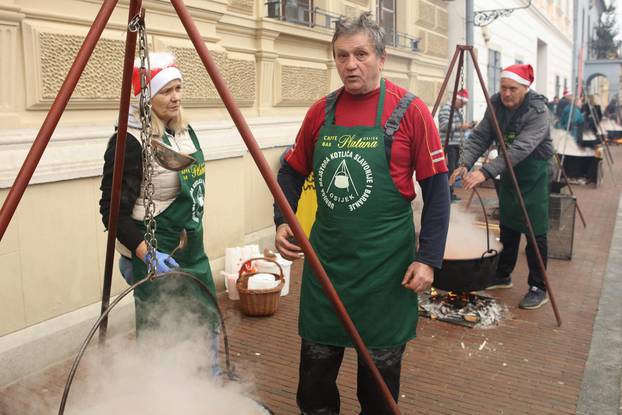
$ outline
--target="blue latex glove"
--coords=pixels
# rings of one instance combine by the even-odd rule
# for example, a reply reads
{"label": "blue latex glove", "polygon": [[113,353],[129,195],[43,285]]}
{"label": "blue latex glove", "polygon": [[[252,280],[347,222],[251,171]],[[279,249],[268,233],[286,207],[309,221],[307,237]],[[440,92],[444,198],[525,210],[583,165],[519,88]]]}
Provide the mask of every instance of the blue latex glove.
{"label": "blue latex glove", "polygon": [[[156,273],[164,273],[172,271],[174,268],[178,268],[179,264],[175,260],[175,259],[168,255],[159,251],[155,251],[156,261]],[[150,261],[151,256],[149,251],[143,261],[148,265]]]}

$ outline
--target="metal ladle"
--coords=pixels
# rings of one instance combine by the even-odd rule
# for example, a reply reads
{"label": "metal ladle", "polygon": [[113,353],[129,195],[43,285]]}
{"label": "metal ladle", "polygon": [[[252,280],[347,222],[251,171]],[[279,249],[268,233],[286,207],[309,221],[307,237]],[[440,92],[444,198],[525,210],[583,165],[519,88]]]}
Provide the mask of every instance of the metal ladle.
{"label": "metal ladle", "polygon": [[183,251],[185,248],[187,244],[187,233],[186,229],[182,229],[181,233],[180,231],[179,241],[178,245],[173,249],[169,255],[171,257],[173,257],[176,252],[179,251]]}
{"label": "metal ladle", "polygon": [[178,171],[183,170],[193,164],[196,160],[191,156],[187,154],[179,152],[170,146],[159,140],[153,139],[151,141],[154,148],[154,155],[157,162],[159,164],[167,170]]}

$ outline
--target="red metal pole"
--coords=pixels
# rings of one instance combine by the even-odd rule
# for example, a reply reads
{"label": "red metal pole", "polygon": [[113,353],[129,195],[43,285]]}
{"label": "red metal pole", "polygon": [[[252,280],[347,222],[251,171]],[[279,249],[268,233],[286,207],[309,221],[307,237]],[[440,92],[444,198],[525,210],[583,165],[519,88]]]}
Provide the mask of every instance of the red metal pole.
{"label": "red metal pole", "polygon": [[[128,122],[128,110],[130,103],[131,86],[134,58],[135,54],[137,33],[130,30],[128,26],[126,37],[126,42],[120,103],[114,166],[112,182],[112,189],[109,212],[107,244],[100,316],[104,314],[109,305],[115,248],[123,173],[126,143],[126,137]],[[140,12],[141,0],[131,0],[129,5],[128,24]],[[107,315],[101,322],[99,333],[99,344],[105,343],[108,319]]]}
{"label": "red metal pole", "polygon": [[516,176],[507,152],[507,147],[501,131],[487,90],[472,46],[461,46],[470,52],[487,104],[489,110],[493,120],[493,125],[507,168],[512,180],[521,208],[525,222],[528,228],[528,237],[534,248],[537,258],[539,267],[542,273],[547,289],[550,300],[558,325],[561,326],[561,319],[548,278],[545,265],[539,249],[538,248],[532,224],[528,214],[520,188],[518,184]]}
{"label": "red metal pole", "polygon": [[450,111],[444,147],[443,147],[446,153],[450,138],[453,124],[453,117],[455,110],[455,105],[460,79],[460,74],[463,69],[464,57],[464,52],[465,51],[461,50],[455,79],[455,83],[451,101]]}
{"label": "red metal pole", "polygon": [[432,112],[432,117],[434,117],[439,106],[441,100],[454,67],[456,60],[461,52],[461,50],[458,45],[455,52],[450,64],[446,75],[438,95],[435,102]]}
{"label": "red metal pole", "polygon": [[171,0],[172,3],[197,51],[217,90],[264,179],[269,189],[282,211],[296,238],[299,242],[304,252],[309,265],[314,269],[316,276],[345,328],[352,339],[359,354],[369,368],[389,407],[394,414],[400,414],[399,409],[373,361],[361,337],[346,310],[319,259],[312,247],[274,176],[273,172],[266,160],[227,86],[211,56],[193,20],[182,0]]}
{"label": "red metal pole", "polygon": [[0,239],[1,241],[13,215],[50,139],[84,69],[116,5],[118,0],[105,0],[100,9],[60,89],[15,180],[0,211]]}

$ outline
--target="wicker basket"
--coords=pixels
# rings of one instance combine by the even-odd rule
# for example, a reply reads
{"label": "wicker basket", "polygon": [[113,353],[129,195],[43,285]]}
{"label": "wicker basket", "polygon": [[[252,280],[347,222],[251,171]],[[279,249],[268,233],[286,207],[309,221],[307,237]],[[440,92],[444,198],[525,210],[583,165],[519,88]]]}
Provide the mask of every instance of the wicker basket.
{"label": "wicker basket", "polygon": [[[244,262],[241,266],[239,273],[239,277],[236,283],[236,287],[240,296],[239,305],[241,312],[248,316],[269,316],[274,314],[277,310],[281,291],[285,284],[282,267],[278,262],[270,258],[264,257],[252,258]],[[259,272],[248,272],[248,266],[255,260],[263,260],[273,262],[278,266],[280,274],[271,273],[279,283],[276,287],[271,289],[248,290],[248,279],[254,275],[259,274]]]}

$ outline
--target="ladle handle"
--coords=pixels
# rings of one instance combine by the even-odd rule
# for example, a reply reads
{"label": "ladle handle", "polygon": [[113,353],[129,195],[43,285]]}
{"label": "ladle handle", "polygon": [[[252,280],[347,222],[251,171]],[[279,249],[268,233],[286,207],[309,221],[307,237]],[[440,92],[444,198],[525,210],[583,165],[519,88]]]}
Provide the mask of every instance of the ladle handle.
{"label": "ladle handle", "polygon": [[485,207],[483,200],[480,195],[477,189],[476,188],[472,188],[472,190],[476,195],[477,196],[481,206],[483,210],[485,223],[486,223],[486,227],[487,237],[486,236],[487,244],[487,252],[491,251],[490,247],[489,224]]}

